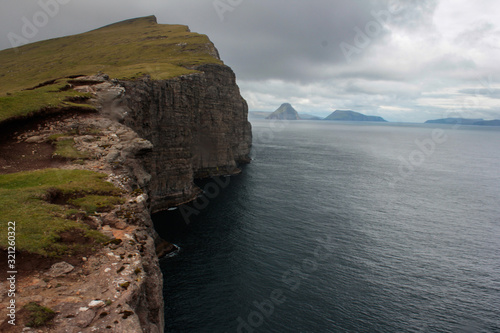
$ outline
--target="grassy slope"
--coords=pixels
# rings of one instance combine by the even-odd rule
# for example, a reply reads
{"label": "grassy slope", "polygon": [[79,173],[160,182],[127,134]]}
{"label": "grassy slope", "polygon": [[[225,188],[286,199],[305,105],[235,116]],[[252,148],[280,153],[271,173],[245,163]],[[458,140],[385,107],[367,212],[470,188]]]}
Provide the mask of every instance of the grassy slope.
{"label": "grassy slope", "polygon": [[[68,84],[65,78],[77,75],[90,75],[102,72],[119,79],[133,79],[148,74],[154,79],[164,79],[196,72],[188,67],[209,63],[223,63],[210,54],[210,42],[207,36],[189,32],[187,26],[175,25],[157,25],[155,17],[146,17],[121,22],[82,34],[33,43],[19,48],[0,51],[0,122],[18,117],[29,117],[48,109],[90,109],[90,105],[71,102],[72,97],[91,97],[63,87]],[[100,209],[120,203],[121,199],[117,189],[103,180],[103,175],[93,172],[61,170],[44,170],[4,175],[0,175],[0,222],[3,226],[8,221],[16,221],[17,250],[45,255],[61,255],[78,249],[78,244],[66,244],[59,239],[62,231],[79,229],[95,240],[103,240],[101,234],[70,218],[77,210],[89,215],[96,209]],[[64,192],[70,206],[51,203],[46,200],[49,192]],[[2,232],[0,248],[7,248],[7,236]],[[50,84],[29,90],[24,90],[52,80]]]}
{"label": "grassy slope", "polygon": [[[0,221],[5,224],[9,221],[16,221],[16,246],[17,250],[46,255],[60,255],[70,253],[74,250],[78,250],[78,244],[65,244],[60,242],[60,234],[65,231],[72,230],[81,230],[90,238],[101,241],[106,239],[99,232],[91,230],[85,224],[69,218],[80,210],[92,214],[89,208],[103,208],[121,202],[121,191],[109,183],[104,181],[105,175],[93,172],[81,170],[70,170],[48,169],[33,172],[23,172],[14,174],[0,175]],[[0,247],[7,248],[7,229],[5,226],[0,239]],[[68,201],[73,206],[61,205],[64,202],[52,203],[50,199],[57,192],[61,200]]]}
{"label": "grassy slope", "polygon": [[65,80],[58,80],[55,84],[32,90],[22,91],[24,89],[35,87],[42,83],[56,79],[77,75],[91,75],[102,72],[119,79],[134,79],[148,74],[154,79],[165,79],[195,72],[191,67],[207,63],[223,63],[209,54],[210,41],[207,36],[190,32],[186,26],[178,25],[158,25],[155,17],[146,17],[121,22],[82,34],[43,41],[0,52],[0,122],[13,117],[32,115],[43,108],[88,107],[83,104],[69,104],[67,99],[77,96],[85,96],[71,90],[59,91],[60,87],[67,84]]}
{"label": "grassy slope", "polygon": [[71,102],[71,99],[76,97],[85,98],[92,97],[88,94],[79,93],[73,90],[64,91],[60,90],[67,86],[67,82],[64,80],[58,80],[53,84],[42,87],[32,90],[26,90],[12,93],[7,96],[0,97],[0,122],[10,119],[19,117],[23,117],[34,115],[43,110],[52,109],[64,109],[77,108],[81,110],[95,110],[95,108],[88,104]]}
{"label": "grassy slope", "polygon": [[194,72],[186,67],[207,63],[221,63],[221,61],[211,56],[208,52],[207,46],[210,42],[207,36],[189,32],[187,26],[177,25],[158,25],[154,17],[146,17],[121,22],[82,34],[49,40],[26,45],[19,48],[0,51],[0,94],[35,86],[40,83],[53,79],[66,76],[83,74],[88,75],[100,72],[107,73],[113,78],[135,78],[146,73],[157,79],[169,78]]}

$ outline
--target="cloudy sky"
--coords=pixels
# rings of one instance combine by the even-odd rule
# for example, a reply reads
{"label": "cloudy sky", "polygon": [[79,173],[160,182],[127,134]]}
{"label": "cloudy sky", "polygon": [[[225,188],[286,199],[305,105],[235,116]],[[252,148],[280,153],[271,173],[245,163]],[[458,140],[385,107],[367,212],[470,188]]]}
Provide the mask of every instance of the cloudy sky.
{"label": "cloudy sky", "polygon": [[[381,116],[391,121],[422,122],[429,119],[457,116],[491,119],[500,117],[500,2],[495,0],[201,0],[2,0],[0,7],[0,49],[10,48],[16,35],[29,42],[83,32],[124,19],[155,14],[160,23],[187,24],[193,31],[207,34],[219,50],[222,58],[236,72],[238,83],[251,110],[274,111],[281,103],[290,102],[299,112],[325,116],[337,109],[349,109],[368,114]],[[26,22],[36,23],[40,26],[35,33],[22,29]]]}

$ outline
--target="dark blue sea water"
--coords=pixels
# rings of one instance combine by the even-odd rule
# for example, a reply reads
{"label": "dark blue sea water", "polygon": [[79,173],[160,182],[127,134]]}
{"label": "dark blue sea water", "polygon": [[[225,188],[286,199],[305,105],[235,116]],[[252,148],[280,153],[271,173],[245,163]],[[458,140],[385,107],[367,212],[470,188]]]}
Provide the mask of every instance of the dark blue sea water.
{"label": "dark blue sea water", "polygon": [[162,236],[180,246],[181,250],[175,257],[161,259],[164,282],[166,332],[500,332],[500,128],[467,126],[337,123],[305,121],[283,123],[254,120],[254,161],[238,176],[203,182],[207,194],[194,206],[155,215],[155,224]]}

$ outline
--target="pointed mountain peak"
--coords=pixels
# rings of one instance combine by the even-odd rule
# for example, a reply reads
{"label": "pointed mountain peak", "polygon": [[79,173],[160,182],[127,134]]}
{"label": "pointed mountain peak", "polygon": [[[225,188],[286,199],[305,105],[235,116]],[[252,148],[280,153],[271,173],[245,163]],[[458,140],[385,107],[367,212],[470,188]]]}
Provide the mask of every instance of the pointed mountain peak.
{"label": "pointed mountain peak", "polygon": [[300,118],[297,112],[292,106],[291,104],[287,103],[283,103],[280,107],[269,116],[265,119],[270,119],[291,120],[299,120]]}

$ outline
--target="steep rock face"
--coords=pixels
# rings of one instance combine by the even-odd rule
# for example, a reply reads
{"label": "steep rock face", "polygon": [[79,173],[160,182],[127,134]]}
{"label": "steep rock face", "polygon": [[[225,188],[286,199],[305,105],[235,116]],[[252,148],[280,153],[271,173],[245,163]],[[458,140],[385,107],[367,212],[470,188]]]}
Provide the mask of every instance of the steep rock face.
{"label": "steep rock face", "polygon": [[119,83],[127,90],[122,100],[122,105],[126,111],[123,117],[124,124],[135,130],[141,137],[150,141],[153,145],[153,151],[144,156],[143,160],[151,179],[147,189],[151,198],[153,211],[158,211],[192,199],[197,195],[199,190],[193,183],[193,179],[224,174],[233,174],[239,172],[237,168],[238,164],[248,162],[251,143],[251,126],[247,119],[248,109],[246,102],[241,96],[232,70],[227,66],[215,64],[206,64],[196,68],[200,73],[182,76],[166,80],[151,80],[147,78],[139,81],[123,81]]}

